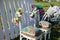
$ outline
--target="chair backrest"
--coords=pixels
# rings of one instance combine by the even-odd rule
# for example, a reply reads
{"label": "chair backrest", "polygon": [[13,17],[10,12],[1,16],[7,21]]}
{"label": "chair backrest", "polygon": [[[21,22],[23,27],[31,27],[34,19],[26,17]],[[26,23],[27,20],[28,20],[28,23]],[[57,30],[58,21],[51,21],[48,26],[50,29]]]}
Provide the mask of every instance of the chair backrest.
{"label": "chair backrest", "polygon": [[[12,23],[12,18],[14,18],[15,17],[15,13],[17,8],[18,9],[20,6],[22,9],[24,9],[23,11],[24,11],[24,15],[22,20],[22,27],[28,26],[33,24],[31,24],[32,22],[30,24],[28,24],[29,21],[29,11],[31,11],[31,6],[34,3],[34,0],[0,0],[0,19],[2,20],[0,21],[1,23],[0,23],[0,40],[9,40],[12,39],[16,37],[19,35],[19,26],[17,26],[16,25]],[[27,4],[26,7],[25,7],[24,1],[27,1],[25,2]],[[26,11],[28,11],[27,14]],[[28,20],[26,21],[26,20]],[[25,17],[25,18],[24,17]],[[24,20],[23,20],[24,19]],[[25,22],[25,23],[24,23]],[[27,23],[26,23],[27,22]]]}
{"label": "chair backrest", "polygon": [[[59,14],[58,11],[59,11],[59,7],[57,6],[50,7],[52,6],[50,6],[47,11],[44,15],[42,19],[45,20],[46,20],[47,17],[55,16],[53,15],[57,13]],[[49,18],[48,19],[49,21]]]}
{"label": "chair backrest", "polygon": [[21,22],[22,21],[21,25],[22,27],[20,28],[25,28],[25,27],[33,25],[34,22],[32,21],[30,21],[30,16],[29,18],[31,10],[31,6],[34,2],[34,0],[23,0],[25,1],[21,1],[21,7],[24,12],[23,15]]}

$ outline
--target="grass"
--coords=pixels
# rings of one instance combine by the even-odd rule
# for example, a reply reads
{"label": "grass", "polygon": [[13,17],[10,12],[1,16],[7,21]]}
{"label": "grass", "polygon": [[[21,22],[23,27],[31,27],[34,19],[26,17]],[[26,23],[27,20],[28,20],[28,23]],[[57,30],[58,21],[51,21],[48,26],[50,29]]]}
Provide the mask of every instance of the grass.
{"label": "grass", "polygon": [[54,28],[53,27],[51,34],[51,39],[49,40],[60,40],[60,29]]}
{"label": "grass", "polygon": [[[49,9],[50,3],[46,2],[39,1],[41,2],[34,1],[34,4],[37,4],[38,3],[42,5],[45,11],[47,11],[48,7]],[[57,2],[54,0],[51,2],[51,4],[56,5],[60,7],[60,2]]]}

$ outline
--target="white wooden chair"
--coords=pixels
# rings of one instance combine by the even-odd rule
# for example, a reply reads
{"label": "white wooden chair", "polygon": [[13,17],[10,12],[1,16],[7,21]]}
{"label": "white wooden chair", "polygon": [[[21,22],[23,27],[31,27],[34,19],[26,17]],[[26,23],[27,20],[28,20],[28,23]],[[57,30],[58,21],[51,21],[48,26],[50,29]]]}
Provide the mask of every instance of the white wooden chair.
{"label": "white wooden chair", "polygon": [[31,40],[38,40],[38,39],[42,40],[42,38],[43,32],[40,32],[42,33],[38,36],[33,36],[32,34],[28,33],[27,33],[20,31],[20,40],[23,40],[21,39],[26,38],[28,40],[28,39]]}
{"label": "white wooden chair", "polygon": [[[41,21],[39,24],[43,24],[42,26],[42,28],[39,29],[42,30],[42,32],[44,32],[44,40],[46,40],[47,34],[48,34],[48,39],[50,39],[50,33],[51,33],[51,24],[49,22],[46,21]],[[45,22],[45,25],[44,22]],[[48,24],[46,25],[46,24]],[[44,28],[43,28],[44,27]],[[49,27],[49,28],[48,28]]]}
{"label": "white wooden chair", "polygon": [[[43,33],[41,33],[41,35],[39,35],[39,37],[36,37],[34,36],[34,37],[31,37],[24,34],[23,33],[21,33],[21,31],[20,31],[20,40],[22,40],[23,39],[23,37],[27,38],[27,40],[30,39],[30,40],[37,40],[38,39],[42,40],[42,35]],[[30,9],[30,8],[28,8],[28,6],[27,5],[29,5],[31,7],[32,4],[33,4],[34,0],[27,0],[27,1],[30,1],[27,3],[26,1],[22,1],[23,2],[23,4],[21,4],[22,7],[24,7],[24,5],[23,4],[25,4],[27,11],[30,11],[28,9]],[[21,24],[19,24],[19,28],[20,30],[23,29],[21,28],[22,27]],[[26,12],[26,10],[24,9],[25,12]],[[25,19],[28,18],[26,17]],[[28,4],[29,2],[30,4]],[[28,15],[28,14],[25,14]],[[26,24],[29,25],[29,24]],[[26,20],[25,21],[26,22]],[[31,2],[31,3],[30,2]]]}

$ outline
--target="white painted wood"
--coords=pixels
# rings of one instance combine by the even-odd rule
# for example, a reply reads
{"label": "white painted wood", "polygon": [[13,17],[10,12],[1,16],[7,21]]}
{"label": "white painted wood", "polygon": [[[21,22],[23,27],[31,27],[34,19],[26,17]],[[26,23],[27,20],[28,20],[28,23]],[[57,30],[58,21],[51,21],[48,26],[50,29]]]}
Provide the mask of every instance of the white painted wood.
{"label": "white painted wood", "polygon": [[51,28],[50,28],[47,30],[40,28],[40,31],[41,29],[44,33],[44,40],[46,40],[46,37],[48,33],[48,39],[50,39]]}
{"label": "white painted wood", "polygon": [[50,38],[51,32],[51,28],[49,31],[48,38],[49,40]]}
{"label": "white painted wood", "polygon": [[0,40],[3,40],[3,33],[2,30],[3,32],[2,28],[1,23],[0,24]]}
{"label": "white painted wood", "polygon": [[31,40],[35,40],[39,39],[42,40],[42,36],[43,32],[39,37],[32,38],[27,36],[23,34],[20,35],[24,37]]}

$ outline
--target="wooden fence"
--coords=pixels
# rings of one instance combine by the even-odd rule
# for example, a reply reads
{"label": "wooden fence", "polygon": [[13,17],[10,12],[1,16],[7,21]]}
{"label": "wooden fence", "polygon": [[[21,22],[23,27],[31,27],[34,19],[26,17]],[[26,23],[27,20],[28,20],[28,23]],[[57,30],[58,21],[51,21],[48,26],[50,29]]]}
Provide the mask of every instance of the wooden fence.
{"label": "wooden fence", "polygon": [[[22,28],[27,27],[25,26],[33,25],[33,21],[30,21],[29,16],[28,18],[29,13],[31,10],[31,6],[34,2],[34,0],[0,0],[0,15],[1,19],[0,28],[0,40],[10,40],[15,38],[19,35],[21,35],[19,33],[20,29],[19,31],[19,26],[16,26],[16,25],[12,23],[12,19],[15,17],[15,13],[18,8],[21,7],[23,9],[24,13],[24,15],[22,21],[23,21],[21,25],[22,25]],[[27,13],[26,14],[26,12],[27,12]]]}

